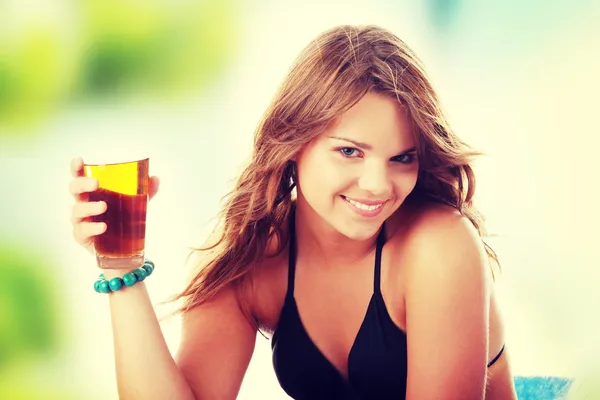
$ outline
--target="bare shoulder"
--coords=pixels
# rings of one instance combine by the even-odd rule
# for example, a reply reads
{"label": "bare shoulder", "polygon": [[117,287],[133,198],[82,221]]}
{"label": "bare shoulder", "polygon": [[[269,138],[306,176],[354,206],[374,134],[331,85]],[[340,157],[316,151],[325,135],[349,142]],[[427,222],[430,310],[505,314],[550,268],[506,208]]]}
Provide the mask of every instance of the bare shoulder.
{"label": "bare shoulder", "polygon": [[446,205],[432,202],[426,202],[416,205],[412,204],[401,210],[393,217],[389,240],[391,247],[397,248],[403,255],[405,268],[411,275],[416,272],[432,272],[440,268],[483,268],[487,266],[487,259],[483,243],[475,227],[470,220],[454,208]]}

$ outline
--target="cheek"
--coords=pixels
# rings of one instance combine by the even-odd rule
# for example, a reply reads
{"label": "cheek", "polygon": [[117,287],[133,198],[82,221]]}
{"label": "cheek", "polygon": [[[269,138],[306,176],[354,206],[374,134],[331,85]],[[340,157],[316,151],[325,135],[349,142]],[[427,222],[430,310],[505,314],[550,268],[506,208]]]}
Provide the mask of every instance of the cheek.
{"label": "cheek", "polygon": [[323,195],[323,192],[327,190],[329,183],[332,179],[329,175],[328,170],[324,164],[322,159],[313,154],[308,154],[300,160],[298,164],[298,176],[299,186],[304,196],[309,200],[316,199]]}
{"label": "cheek", "polygon": [[321,164],[315,168],[308,168],[298,171],[299,185],[305,197],[313,199],[321,199],[330,198],[332,193],[336,193],[342,191],[347,185],[347,179],[333,168],[329,165]]}
{"label": "cheek", "polygon": [[347,168],[342,168],[334,162],[325,154],[307,154],[298,164],[298,175],[299,185],[306,197],[320,197],[329,196],[331,192],[341,190],[347,182],[349,173]]}

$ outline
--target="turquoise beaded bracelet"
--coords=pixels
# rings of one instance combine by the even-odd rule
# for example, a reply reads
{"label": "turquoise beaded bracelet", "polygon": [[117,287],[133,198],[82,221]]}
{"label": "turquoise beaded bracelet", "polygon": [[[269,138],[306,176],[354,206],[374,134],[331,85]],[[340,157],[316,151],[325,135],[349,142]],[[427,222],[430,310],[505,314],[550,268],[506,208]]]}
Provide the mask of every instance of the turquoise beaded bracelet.
{"label": "turquoise beaded bracelet", "polygon": [[102,272],[94,284],[94,290],[98,293],[108,293],[120,290],[124,287],[130,287],[142,281],[153,273],[154,269],[154,263],[146,259],[143,266],[125,274],[122,278],[116,277],[113,278],[108,281],[104,279],[104,275]]}

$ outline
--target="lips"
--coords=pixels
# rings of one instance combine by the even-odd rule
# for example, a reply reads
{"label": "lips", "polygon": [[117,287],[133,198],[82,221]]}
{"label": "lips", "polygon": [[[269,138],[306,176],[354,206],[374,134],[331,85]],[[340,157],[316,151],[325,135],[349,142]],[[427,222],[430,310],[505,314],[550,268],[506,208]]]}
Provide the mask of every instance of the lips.
{"label": "lips", "polygon": [[356,200],[342,195],[341,196],[354,212],[364,217],[373,217],[377,215],[381,212],[386,201],[380,201],[378,202],[362,200]]}

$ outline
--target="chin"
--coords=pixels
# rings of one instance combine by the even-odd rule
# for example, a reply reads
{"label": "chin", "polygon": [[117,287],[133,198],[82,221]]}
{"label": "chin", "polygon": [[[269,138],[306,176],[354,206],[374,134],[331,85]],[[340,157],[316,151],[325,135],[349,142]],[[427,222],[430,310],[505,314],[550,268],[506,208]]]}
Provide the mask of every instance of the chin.
{"label": "chin", "polygon": [[372,231],[367,231],[363,229],[361,230],[356,230],[353,232],[348,233],[350,234],[345,234],[345,236],[352,240],[359,242],[366,241],[371,239],[377,234],[378,230]]}
{"label": "chin", "polygon": [[335,221],[330,219],[330,225],[332,226],[341,234],[352,240],[361,241],[368,240],[378,233],[385,219],[383,218],[379,218],[371,220],[362,220],[353,218],[346,213],[334,213],[335,217]]}

